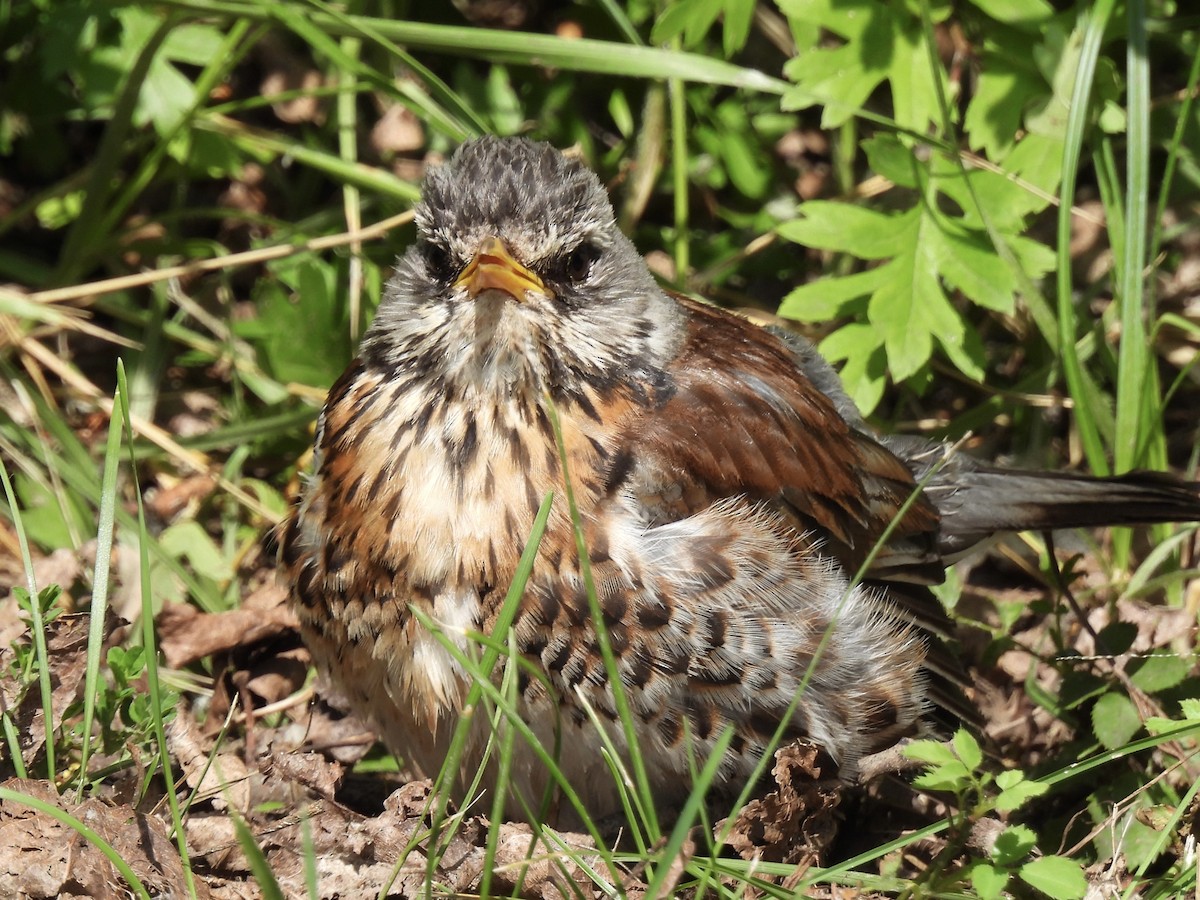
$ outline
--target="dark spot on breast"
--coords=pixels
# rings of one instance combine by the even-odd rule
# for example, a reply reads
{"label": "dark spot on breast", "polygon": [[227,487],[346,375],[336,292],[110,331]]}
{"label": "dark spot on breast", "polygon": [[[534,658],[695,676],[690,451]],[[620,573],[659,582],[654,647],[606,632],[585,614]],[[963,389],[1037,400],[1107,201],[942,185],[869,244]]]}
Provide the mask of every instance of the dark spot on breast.
{"label": "dark spot on breast", "polygon": [[725,644],[727,625],[727,614],[721,610],[710,610],[706,618],[706,622],[708,634],[707,639],[710,648],[721,648]]}
{"label": "dark spot on breast", "polygon": [[336,574],[350,562],[350,556],[345,547],[340,540],[331,539],[326,541],[323,553],[323,562],[327,574]]}
{"label": "dark spot on breast", "polygon": [[551,591],[538,591],[535,596],[536,600],[538,621],[544,625],[552,625],[558,617],[561,607],[557,599]]}
{"label": "dark spot on breast", "polygon": [[714,708],[706,704],[695,704],[689,703],[687,712],[693,736],[706,741],[715,730],[717,722],[720,717]]}
{"label": "dark spot on breast", "polygon": [[303,555],[298,543],[299,531],[299,513],[293,513],[292,517],[287,521],[281,535],[281,559],[288,568],[294,567]]}
{"label": "dark spot on breast", "polygon": [[[774,735],[779,725],[779,718],[764,710],[759,709],[752,712],[747,721],[748,727],[755,733],[767,739]],[[797,709],[788,724],[783,729],[781,740],[786,741],[808,737],[808,730],[805,716]]]}
{"label": "dark spot on breast", "polygon": [[694,540],[690,547],[695,574],[707,588],[719,588],[729,583],[734,577],[728,554],[729,539],[721,537]]}
{"label": "dark spot on breast", "polygon": [[582,626],[587,620],[590,607],[586,587],[581,579],[577,579],[570,587],[568,594],[564,599],[563,607],[566,613],[568,622],[575,627]]}
{"label": "dark spot on breast", "polygon": [[685,653],[676,653],[666,654],[659,659],[657,668],[663,673],[669,675],[687,675],[690,664],[690,657]]}
{"label": "dark spot on breast", "polygon": [[632,452],[626,448],[620,448],[609,464],[604,480],[604,494],[611,494],[624,483],[633,469],[634,459]]}
{"label": "dark spot on breast", "polygon": [[458,466],[463,469],[471,462],[478,447],[476,419],[470,416],[467,421],[461,442],[457,445],[455,458]]}
{"label": "dark spot on breast", "polygon": [[605,626],[611,627],[616,624],[623,623],[628,611],[628,600],[624,592],[620,592],[601,596],[600,605]]}
{"label": "dark spot on breast", "polygon": [[654,671],[650,655],[645,649],[640,648],[626,655],[625,681],[629,687],[638,688],[644,687],[650,680]]}
{"label": "dark spot on breast", "polygon": [[702,689],[714,687],[727,687],[741,684],[743,679],[741,673],[731,668],[719,669],[710,665],[701,664],[689,670],[688,685],[696,689]]}
{"label": "dark spot on breast", "polygon": [[[391,470],[390,465],[385,465],[380,467],[372,482],[370,490],[369,499],[373,500],[378,498],[383,492],[384,485],[388,483]],[[396,484],[393,489],[398,494],[402,492],[402,485]]]}
{"label": "dark spot on breast", "polygon": [[318,578],[315,568],[307,566],[302,568],[296,580],[295,595],[302,605],[311,610],[320,605],[322,598],[316,587]]}
{"label": "dark spot on breast", "polygon": [[635,614],[638,624],[645,629],[656,630],[671,624],[672,610],[669,604],[663,600],[648,599],[647,601],[636,605]]}
{"label": "dark spot on breast", "polygon": [[395,521],[399,514],[399,509],[403,495],[399,489],[388,494],[385,503],[380,511],[380,515],[385,521],[390,522]]}
{"label": "dark spot on breast", "polygon": [[430,399],[424,406],[418,415],[414,422],[414,427],[418,436],[423,435],[433,416],[437,406],[437,397]]}
{"label": "dark spot on breast", "polygon": [[[345,492],[344,504],[349,505],[353,504],[361,488],[363,478],[360,474],[351,481]],[[380,470],[382,474],[386,470]]]}
{"label": "dark spot on breast", "polygon": [[601,441],[593,436],[588,436],[589,443],[590,443],[597,458],[597,462],[604,462],[608,456],[608,452]]}
{"label": "dark spot on breast", "polygon": [[536,423],[543,436],[552,444],[556,444],[556,440],[554,430],[546,411],[540,404],[536,409]]}
{"label": "dark spot on breast", "polygon": [[656,724],[657,729],[661,738],[666,746],[673,747],[681,741],[683,734],[683,727],[680,719],[674,712],[665,712]]}
{"label": "dark spot on breast", "polygon": [[591,400],[584,391],[580,391],[575,399],[578,407],[587,417],[598,423],[602,423],[602,418],[597,411]]}
{"label": "dark spot on breast", "polygon": [[573,687],[582,682],[587,674],[587,670],[586,661],[582,654],[570,655],[562,667],[560,673],[567,684]]}
{"label": "dark spot on breast", "polygon": [[571,642],[564,637],[558,637],[548,649],[551,655],[547,658],[543,655],[543,663],[548,671],[555,672],[561,672],[568,662],[571,656]]}
{"label": "dark spot on breast", "polygon": [[607,631],[610,646],[615,657],[619,658],[623,656],[629,647],[629,639],[628,632],[624,625],[620,623],[614,623]]}
{"label": "dark spot on breast", "polygon": [[598,530],[595,534],[590,537],[589,548],[589,558],[595,566],[611,559],[608,536],[606,531]]}
{"label": "dark spot on breast", "polygon": [[876,694],[871,697],[869,704],[869,712],[863,723],[863,731],[869,735],[877,735],[893,729],[898,723],[898,709],[895,703],[888,697]]}

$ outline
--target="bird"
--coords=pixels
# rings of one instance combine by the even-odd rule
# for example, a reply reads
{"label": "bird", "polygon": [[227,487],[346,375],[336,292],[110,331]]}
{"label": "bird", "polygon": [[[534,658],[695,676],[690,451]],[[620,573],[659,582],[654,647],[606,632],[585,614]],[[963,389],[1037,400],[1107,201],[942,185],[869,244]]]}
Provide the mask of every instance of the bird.
{"label": "bird", "polygon": [[[925,439],[876,434],[847,396],[834,369],[803,339],[661,288],[632,242],[619,230],[605,187],[584,163],[528,138],[487,136],[464,142],[447,163],[428,169],[415,213],[416,239],[399,258],[356,358],[332,387],[317,423],[311,471],[280,532],[280,556],[302,635],[314,661],[414,775],[434,776],[445,761],[472,685],[464,661],[488,634],[519,662],[512,704],[523,726],[507,770],[506,816],[529,819],[554,786],[547,753],[577,799],[549,805],[557,824],[621,814],[623,790],[600,749],[608,744],[627,765],[637,756],[656,807],[679,805],[691,789],[693,772],[712,762],[715,790],[738,791],[778,739],[815,744],[847,779],[861,759],[919,731],[930,710],[936,645],[921,617],[937,620],[940,609],[927,587],[943,579],[946,564],[997,532],[1200,519],[1198,486],[1162,472],[1105,477],[998,469]],[[457,792],[481,774],[484,787],[498,786],[487,716],[474,715],[460,756]],[[530,573],[504,634],[492,634],[544,499],[553,498]]]}

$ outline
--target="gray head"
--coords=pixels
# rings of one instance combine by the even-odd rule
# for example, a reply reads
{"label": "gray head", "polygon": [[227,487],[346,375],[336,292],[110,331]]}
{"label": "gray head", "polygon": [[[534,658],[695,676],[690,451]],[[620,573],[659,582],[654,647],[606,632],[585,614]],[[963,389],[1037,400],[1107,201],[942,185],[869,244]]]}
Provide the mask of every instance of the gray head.
{"label": "gray head", "polygon": [[574,395],[586,384],[607,385],[655,377],[680,342],[679,309],[657,286],[636,250],[617,227],[611,205],[596,175],[547,144],[516,138],[486,137],[463,144],[447,164],[428,173],[415,215],[418,239],[401,258],[361,350],[365,363],[395,371],[418,372],[440,380],[452,394],[507,394],[529,392]]}

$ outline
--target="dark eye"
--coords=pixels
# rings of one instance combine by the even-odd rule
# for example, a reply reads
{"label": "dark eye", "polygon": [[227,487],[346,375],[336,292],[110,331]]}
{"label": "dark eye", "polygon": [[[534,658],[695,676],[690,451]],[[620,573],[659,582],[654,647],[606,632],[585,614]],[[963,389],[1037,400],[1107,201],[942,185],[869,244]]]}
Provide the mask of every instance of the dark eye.
{"label": "dark eye", "polygon": [[562,272],[565,279],[572,283],[579,283],[588,278],[594,264],[600,255],[600,251],[593,243],[584,242],[577,247],[563,260]]}
{"label": "dark eye", "polygon": [[421,245],[420,252],[421,256],[430,275],[439,281],[448,282],[457,274],[457,270],[453,263],[450,253],[446,247],[432,241],[426,241]]}

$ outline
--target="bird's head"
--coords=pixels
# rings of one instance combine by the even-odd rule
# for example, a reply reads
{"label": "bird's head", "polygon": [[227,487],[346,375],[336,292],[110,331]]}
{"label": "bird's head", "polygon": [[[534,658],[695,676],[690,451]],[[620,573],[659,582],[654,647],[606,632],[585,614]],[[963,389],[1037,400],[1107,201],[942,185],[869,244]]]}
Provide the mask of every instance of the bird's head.
{"label": "bird's head", "polygon": [[362,353],[367,364],[398,371],[420,371],[461,393],[507,394],[521,390],[570,395],[587,383],[597,387],[650,377],[662,368],[678,346],[681,330],[678,307],[659,289],[634,246],[618,229],[610,202],[598,178],[580,162],[566,158],[550,145],[517,138],[486,137],[464,143],[446,165],[431,170],[424,181],[423,198],[415,210],[417,240],[400,259],[374,322],[364,339]]}

